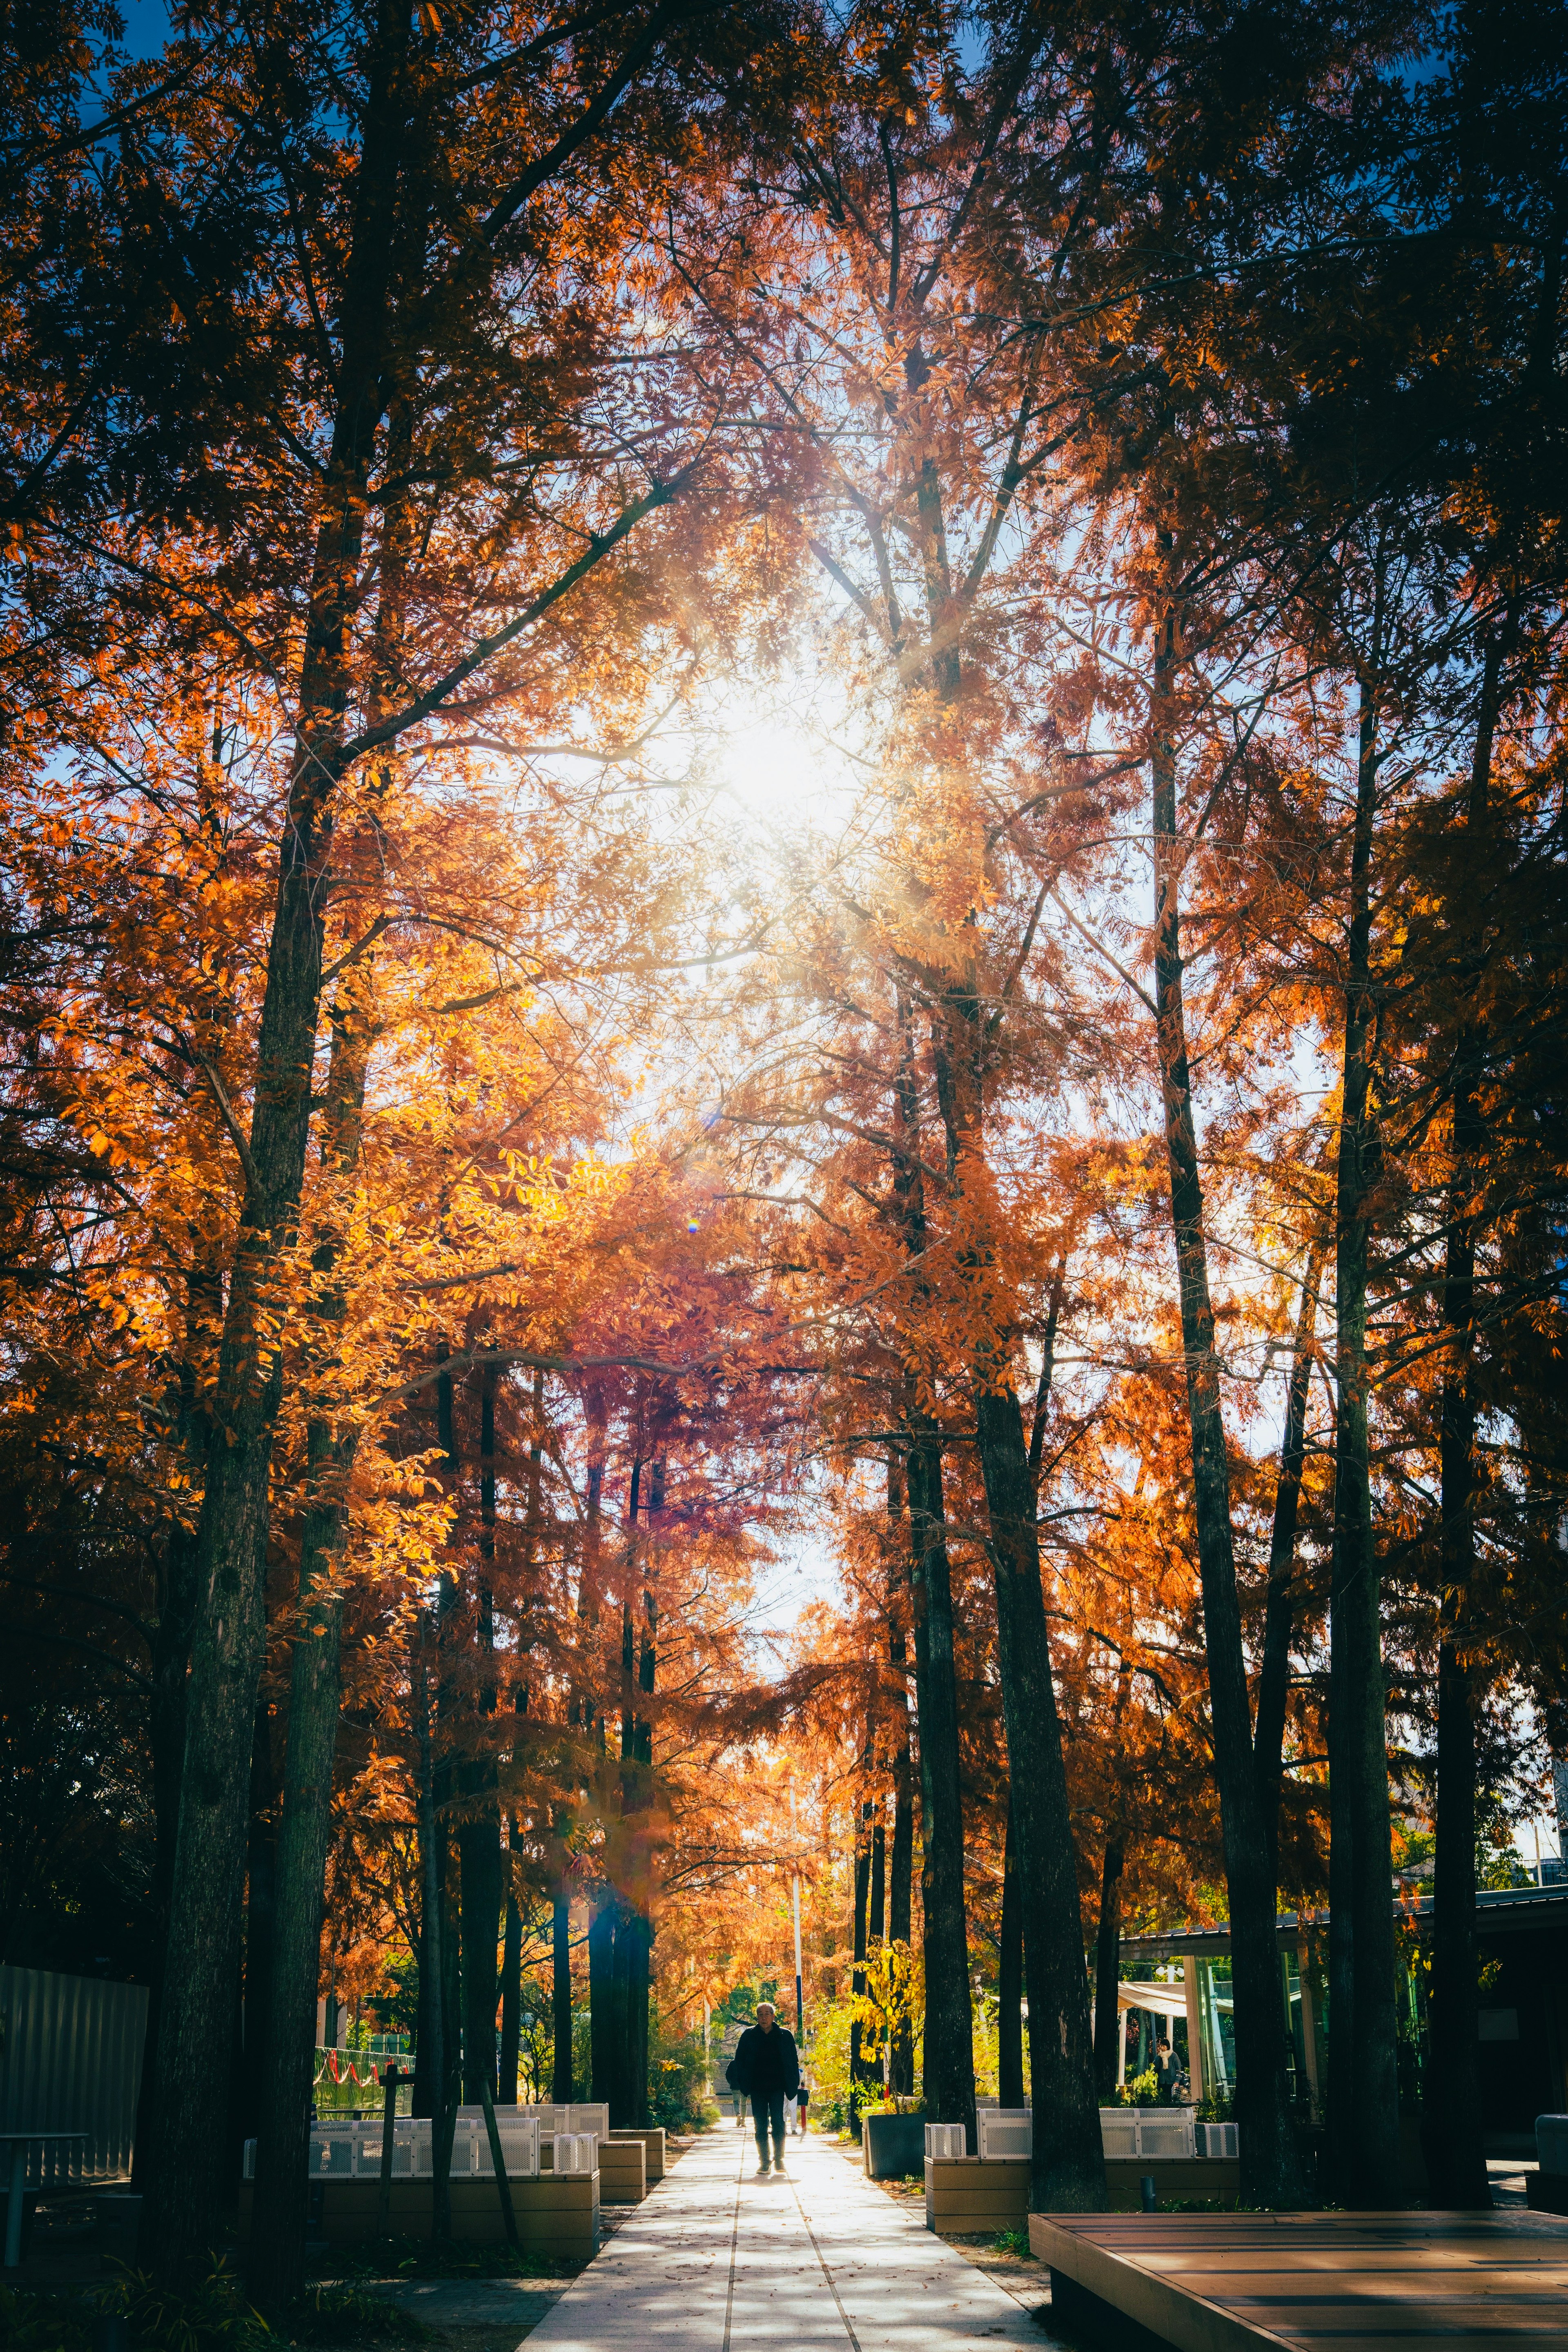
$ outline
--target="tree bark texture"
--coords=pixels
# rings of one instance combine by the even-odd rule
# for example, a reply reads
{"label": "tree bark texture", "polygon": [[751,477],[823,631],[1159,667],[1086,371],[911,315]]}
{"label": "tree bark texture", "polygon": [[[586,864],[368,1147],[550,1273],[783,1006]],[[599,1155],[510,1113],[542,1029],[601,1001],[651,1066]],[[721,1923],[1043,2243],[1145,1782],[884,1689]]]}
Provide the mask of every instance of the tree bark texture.
{"label": "tree bark texture", "polygon": [[[438,2241],[450,2237],[449,2158],[450,2138],[446,2094],[449,2058],[445,2044],[443,1888],[444,1842],[437,1829],[426,1648],[428,1638],[427,1620],[420,1615],[411,1646],[410,1676],[415,1733],[420,1860],[419,2033],[416,2059],[422,2074],[425,2107],[432,2121],[432,2140],[436,2156],[432,2189],[432,2236]],[[447,2166],[438,2161],[443,2145],[449,2153]],[[416,2093],[414,2112],[420,2113],[420,2099]]]}
{"label": "tree bark texture", "polygon": [[[864,1999],[868,1987],[865,1964],[868,1955],[868,1906],[871,1868],[870,1838],[871,1801],[862,1801],[856,1830],[852,1881],[853,1900],[851,1992],[858,1999]],[[858,2015],[851,2020],[849,2038],[849,2070],[852,2084],[864,2084],[875,2080],[875,2069],[862,2058],[863,2027]],[[863,1750],[862,1770],[867,1760]]]}
{"label": "tree bark texture", "polygon": [[1167,1147],[1172,1222],[1177,1261],[1210,1713],[1232,1935],[1237,2116],[1243,2202],[1269,2208],[1301,2203],[1305,2187],[1292,2122],[1275,1928],[1275,1895],[1269,1849],[1258,1790],[1240,1602],[1235,1567],[1228,1471],[1185,1026],[1179,905],[1182,855],[1177,826],[1176,763],[1171,716],[1176,625],[1173,609],[1159,623],[1154,667],[1154,730],[1151,761],[1155,873],[1156,1042]]}
{"label": "tree bark texture", "polygon": [[609,2105],[613,2116],[622,2105],[619,2074],[625,2038],[621,1992],[616,1979],[616,1900],[614,1889],[603,1885],[595,1890],[588,1933],[591,2072],[591,2099]]}
{"label": "tree bark texture", "polygon": [[255,2077],[266,2043],[272,2006],[273,1937],[279,1883],[279,1827],[277,1811],[279,1794],[273,1752],[273,1729],[265,1696],[258,1696],[252,1737],[247,1844],[241,2040],[235,2050],[237,2097],[233,2103],[227,2154],[238,2159],[239,2144],[258,2132],[263,2085]]}
{"label": "tree bark texture", "polygon": [[[304,2285],[308,2211],[307,2162],[316,1999],[341,1686],[342,1564],[348,1527],[346,1489],[354,1456],[354,1438],[321,1411],[311,1414],[307,1430],[309,1498],[301,1535],[297,1619],[291,1653],[289,1713],[267,2032],[267,2063],[262,2074],[247,2289],[258,2307],[279,2319]],[[375,1020],[374,961],[368,956],[346,973],[334,1009],[322,1154],[339,1188],[352,1189],[359,1171],[369,1057]],[[326,1219],[311,1259],[316,1275],[331,1277],[341,1257],[342,1200]],[[321,1311],[324,1354],[346,1307],[341,1289],[326,1289]]]}
{"label": "tree bark texture", "polygon": [[1036,1519],[1036,1497],[1018,1401],[1011,1385],[981,1391],[976,1400],[976,1423],[989,1518],[998,1622],[998,1655],[1016,1845],[1029,2017],[1030,2074],[1034,2116],[1031,2210],[1099,2210],[1107,2193],[1094,2077],[1083,1936],[1071,1821],[1049,1649]]}
{"label": "tree bark texture", "polygon": [[463,2041],[463,2077],[465,2104],[481,2105],[487,2082],[493,2103],[496,2079],[497,1952],[503,1894],[503,1867],[499,1820],[488,1813],[460,1822],[456,1838],[461,1875]]}
{"label": "tree bark texture", "polygon": [[567,1827],[564,1813],[557,1813],[555,1824],[558,1840],[558,1874],[552,1903],[552,2102],[568,2105],[574,2097],[572,1983],[570,1948],[570,1882],[568,1876]]}
{"label": "tree bark texture", "polygon": [[511,1854],[505,1856],[505,1912],[500,1984],[500,2022],[498,2104],[517,2105],[521,2037],[521,1918],[513,1886]]}
{"label": "tree bark texture", "polygon": [[1380,1578],[1373,1534],[1370,1472],[1367,1352],[1369,1198],[1376,1181],[1377,1140],[1371,1102],[1375,1017],[1371,969],[1371,867],[1375,814],[1377,715],[1374,695],[1363,683],[1358,749],[1358,782],[1351,873],[1342,1087],[1336,1198],[1336,1461],[1331,1601],[1330,1738],[1331,1841],[1342,1862],[1331,1885],[1330,2133],[1337,2191],[1351,2205],[1384,2207],[1400,2175],[1394,1909]]}
{"label": "tree bark texture", "polygon": [[[943,1500],[941,1433],[922,1402],[916,1376],[907,1373],[902,1405],[907,1444],[902,1476],[909,1524],[909,1590],[914,1648],[921,1801],[922,1915],[926,2009],[922,2085],[931,2121],[964,2124],[967,2146],[973,2148],[975,2095],[963,1872],[964,1851],[951,1576]],[[912,1258],[923,1255],[928,1239],[920,1159],[920,1111],[909,1008],[900,998],[898,1012],[901,1045],[895,1095],[894,1192],[904,1245]]]}
{"label": "tree bark texture", "polygon": [[1296,1540],[1317,1307],[1325,1254],[1322,1244],[1313,1241],[1304,1277],[1293,1350],[1272,1525],[1262,1659],[1258,1675],[1254,1738],[1255,1769],[1273,1881],[1278,1891],[1278,1850],[1290,1647],[1295,1609],[1294,1572]]}
{"label": "tree bark texture", "polygon": [[1100,1905],[1096,1943],[1094,2063],[1096,2101],[1101,2106],[1113,2105],[1117,2087],[1120,2037],[1122,2030],[1119,2001],[1121,1925],[1121,1885],[1125,1856],[1125,1842],[1119,1832],[1107,1837],[1102,1857]]}
{"label": "tree bark texture", "polygon": [[[889,1611],[892,1625],[889,1642],[889,1659],[897,1689],[893,1759],[894,1819],[889,1864],[888,1934],[890,1943],[911,1944],[914,1811],[913,1778],[908,1695],[908,1645],[900,1614],[907,1578],[908,1541],[902,1460],[894,1450],[888,1460],[888,1512],[889,1526]],[[914,2094],[913,2032],[906,2023],[894,2034],[890,2057],[889,2088],[903,2097]]]}
{"label": "tree bark texture", "polygon": [[1024,1952],[1023,1916],[1016,1853],[1016,1834],[1010,1799],[1005,1841],[998,1958],[998,2102],[1001,2108],[1020,2107],[1025,2104],[1024,2038],[1023,2034]]}
{"label": "tree bark texture", "polygon": [[940,1439],[911,1395],[906,1407],[910,1440],[907,1475],[909,1501],[921,1769],[925,1986],[924,2093],[931,2121],[963,2124],[969,2148],[974,2147],[974,2083],[966,1912],[963,1879],[963,1836],[951,1580],[943,1505]]}
{"label": "tree bark texture", "polygon": [[400,107],[410,13],[405,0],[381,0],[371,46],[367,100],[342,326],[336,420],[317,537],[289,791],[260,1022],[245,1196],[225,1318],[198,1543],[200,1605],[192,1643],[180,1822],[171,1891],[169,1940],[138,2260],[165,2284],[187,2279],[208,2261],[228,2176],[220,2157],[241,1888],[252,1718],[261,1667],[269,1468],[282,1378],[268,1301],[274,1267],[299,1210],[305,1164],[321,974],[331,795],[347,699],[349,635],[366,520],[368,471],[383,410],[392,251],[402,127]]}
{"label": "tree bark texture", "polygon": [[[1440,1405],[1441,1517],[1436,1801],[1429,2065],[1422,2136],[1433,2202],[1453,2210],[1489,2207],[1492,2202],[1484,2149],[1478,2058],[1479,2020],[1476,1885],[1477,1771],[1472,1676],[1465,1648],[1476,1561],[1474,1356],[1476,1313],[1475,1192],[1487,1149],[1486,1125],[1476,1091],[1485,1060],[1486,1035],[1475,1022],[1467,1019],[1457,1040],[1452,1108],[1453,1140],[1443,1307],[1449,1350]],[[1485,856],[1490,774],[1499,704],[1500,647],[1494,638],[1485,658],[1469,795],[1468,837]],[[1485,948],[1484,933],[1466,909],[1455,908],[1458,921],[1470,930],[1468,980],[1473,990]]]}

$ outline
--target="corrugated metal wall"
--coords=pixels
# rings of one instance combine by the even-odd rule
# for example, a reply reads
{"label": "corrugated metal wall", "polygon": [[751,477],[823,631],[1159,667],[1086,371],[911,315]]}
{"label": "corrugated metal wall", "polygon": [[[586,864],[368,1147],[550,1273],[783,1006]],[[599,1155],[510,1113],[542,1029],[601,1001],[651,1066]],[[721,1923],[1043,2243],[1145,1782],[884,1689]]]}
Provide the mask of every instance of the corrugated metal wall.
{"label": "corrugated metal wall", "polygon": [[39,2151],[30,2151],[28,2180],[40,2187],[72,2182],[101,2183],[129,2175],[149,1998],[148,1989],[0,1965],[0,2130],[55,2129],[86,2131],[87,2142],[52,2153],[41,2164]]}

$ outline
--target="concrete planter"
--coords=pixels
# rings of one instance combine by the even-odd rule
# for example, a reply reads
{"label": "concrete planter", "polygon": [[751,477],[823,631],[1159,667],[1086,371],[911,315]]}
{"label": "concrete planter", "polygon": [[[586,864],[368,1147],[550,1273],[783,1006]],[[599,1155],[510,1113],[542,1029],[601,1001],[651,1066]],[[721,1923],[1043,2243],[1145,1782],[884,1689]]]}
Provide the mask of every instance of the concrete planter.
{"label": "concrete planter", "polygon": [[[584,2174],[511,2179],[510,2186],[521,2244],[526,2251],[585,2263],[599,2250],[600,2173]],[[322,2202],[315,2231],[331,2244],[377,2240],[379,2232],[379,2182],[370,2179],[325,2179],[311,2185]],[[452,2236],[457,2241],[502,2242],[505,2234],[495,2182],[469,2178],[450,2182]],[[393,2236],[428,2238],[432,2226],[432,2182],[416,2179],[392,2182],[389,2220]],[[249,2239],[254,2182],[239,2183],[238,2232],[242,2244]]]}
{"label": "concrete planter", "polygon": [[864,2168],[868,2178],[879,2179],[921,2173],[924,2161],[924,2117],[913,2115],[880,2113],[862,2116],[862,2139]]}

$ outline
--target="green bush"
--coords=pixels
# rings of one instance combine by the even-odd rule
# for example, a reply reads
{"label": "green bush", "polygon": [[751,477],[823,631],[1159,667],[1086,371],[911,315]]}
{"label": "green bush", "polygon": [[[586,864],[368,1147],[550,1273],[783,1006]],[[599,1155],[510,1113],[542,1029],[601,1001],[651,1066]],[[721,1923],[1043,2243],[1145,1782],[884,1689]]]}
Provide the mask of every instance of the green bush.
{"label": "green bush", "polygon": [[89,2306],[71,2300],[0,2287],[0,2343],[7,2352],[91,2352],[91,2315]]}
{"label": "green bush", "polygon": [[648,2119],[650,2126],[680,2135],[701,2129],[719,2118],[711,2095],[709,2059],[700,2032],[655,2031],[648,2065]]}
{"label": "green bush", "polygon": [[136,2352],[259,2352],[276,2341],[258,2312],[243,2302],[237,2282],[220,2258],[206,2277],[183,2293],[162,2288],[144,2273],[124,2269],[98,2296],[99,2307],[106,2313],[125,2317]]}

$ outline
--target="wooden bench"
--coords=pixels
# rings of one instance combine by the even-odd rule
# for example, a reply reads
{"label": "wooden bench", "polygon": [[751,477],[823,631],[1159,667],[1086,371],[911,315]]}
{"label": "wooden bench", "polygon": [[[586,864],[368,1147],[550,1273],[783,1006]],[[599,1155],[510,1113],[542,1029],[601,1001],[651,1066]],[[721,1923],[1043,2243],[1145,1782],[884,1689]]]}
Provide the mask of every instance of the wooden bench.
{"label": "wooden bench", "polygon": [[1051,2268],[1053,2315],[1107,2352],[1385,2352],[1396,2343],[1406,2352],[1426,2344],[1447,2352],[1568,2352],[1568,2227],[1533,2213],[1515,2210],[1484,2212],[1032,2215],[1030,2246]]}

